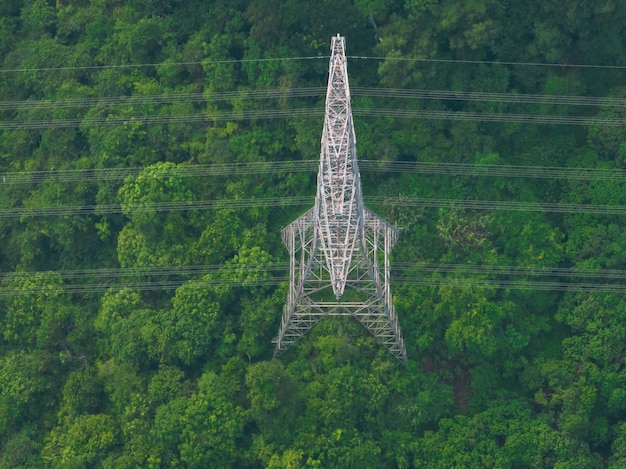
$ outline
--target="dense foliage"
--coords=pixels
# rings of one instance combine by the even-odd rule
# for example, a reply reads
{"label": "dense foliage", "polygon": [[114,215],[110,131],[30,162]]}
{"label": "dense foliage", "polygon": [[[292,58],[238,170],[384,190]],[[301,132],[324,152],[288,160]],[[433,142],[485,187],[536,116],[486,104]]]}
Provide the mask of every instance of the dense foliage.
{"label": "dense foliage", "polygon": [[[625,217],[582,211],[479,210],[471,207],[412,208],[401,199],[438,198],[621,206],[626,203],[624,177],[610,180],[471,174],[456,175],[413,172],[363,172],[364,193],[401,202],[372,207],[405,230],[393,258],[415,266],[436,262],[458,266],[427,286],[394,283],[395,301],[410,360],[403,367],[355,321],[328,318],[277,361],[271,357],[287,288],[281,273],[257,267],[288,260],[279,231],[306,207],[222,206],[212,210],[137,210],[143,204],[312,196],[316,190],[314,172],[231,173],[213,177],[193,170],[198,165],[312,160],[318,157],[323,95],[299,96],[295,91],[326,85],[327,57],[332,34],[346,35],[351,87],[615,98],[596,106],[568,106],[535,101],[402,99],[354,93],[353,109],[389,111],[382,117],[355,117],[359,158],[391,162],[426,162],[603,169],[615,175],[626,166],[626,132],[623,125],[554,125],[500,121],[393,118],[393,110],[622,118],[624,92],[626,3],[609,1],[501,0],[339,0],[324,2],[249,0],[5,0],[0,3],[0,262],[2,266],[0,313],[0,467],[381,468],[569,468],[624,467],[626,463],[626,302],[623,291],[582,292],[553,289],[496,288],[488,275],[462,267],[497,265],[544,268],[624,269],[626,262]],[[116,280],[126,288],[97,289],[103,280],[81,270],[150,268]],[[170,274],[152,278],[155,267],[222,266],[200,275]],[[272,111],[309,108],[313,118],[286,112],[286,118],[265,119]],[[165,280],[171,289],[133,289],[133,282]],[[294,91],[278,98],[261,99],[260,90]],[[126,178],[86,177],[113,168]],[[74,207],[76,213],[55,214],[53,207]],[[67,286],[79,283],[87,292],[73,293]],[[243,286],[227,288],[224,279]],[[240,119],[252,111],[258,118]]]}

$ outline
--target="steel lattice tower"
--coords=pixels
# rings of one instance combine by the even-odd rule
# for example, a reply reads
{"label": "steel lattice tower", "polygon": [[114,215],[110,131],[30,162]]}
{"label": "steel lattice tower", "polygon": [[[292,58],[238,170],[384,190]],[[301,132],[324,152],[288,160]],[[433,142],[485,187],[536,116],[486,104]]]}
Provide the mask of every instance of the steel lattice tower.
{"label": "steel lattice tower", "polygon": [[275,357],[288,348],[304,335],[324,316],[353,316],[400,361],[406,362],[406,351],[393,306],[390,285],[389,254],[399,235],[399,231],[363,205],[357,158],[355,134],[352,117],[345,50],[345,38],[338,35],[332,39],[324,124],[321,141],[321,151],[315,206],[282,230],[282,238],[290,254],[290,284],[279,333],[274,340],[276,344]]}

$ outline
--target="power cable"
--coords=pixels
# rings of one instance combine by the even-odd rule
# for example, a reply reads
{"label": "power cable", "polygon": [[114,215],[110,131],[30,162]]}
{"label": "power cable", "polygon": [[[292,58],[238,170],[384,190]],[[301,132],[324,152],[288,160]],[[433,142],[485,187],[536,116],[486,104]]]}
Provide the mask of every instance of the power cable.
{"label": "power cable", "polygon": [[[251,279],[247,278],[243,280],[211,279],[202,279],[191,282],[183,280],[144,281],[106,284],[101,282],[93,284],[78,284],[31,286],[0,287],[0,296],[10,296],[48,294],[58,289],[62,293],[80,294],[99,293],[129,289],[136,291],[149,291],[172,290],[184,286],[188,288],[237,287],[274,286],[288,282],[288,278],[271,278]],[[626,285],[620,284],[569,282],[541,282],[525,280],[500,280],[461,278],[404,277],[391,279],[395,286],[449,287],[454,288],[478,288],[541,291],[619,293],[626,293]]]}
{"label": "power cable", "polygon": [[367,171],[376,171],[396,173],[414,173],[452,175],[475,177],[479,176],[551,179],[586,180],[609,180],[622,181],[626,179],[626,170],[601,168],[579,168],[523,165],[518,166],[500,165],[488,165],[464,163],[416,162],[404,162],[400,161],[386,162],[371,160],[359,160],[359,167]]}
{"label": "power cable", "polygon": [[[622,181],[626,180],[626,171],[621,169],[552,167],[548,166],[532,166],[486,165],[465,163],[419,162],[364,160],[359,159],[359,169],[368,172],[405,173],[455,175],[475,177],[501,177],[582,180],[607,180]],[[289,173],[317,171],[320,162],[316,160],[304,160],[209,164],[182,164],[170,167],[159,168],[159,177],[202,177]],[[61,183],[113,181],[139,176],[147,167],[130,167],[126,168],[105,168],[62,170],[48,170],[0,173],[0,187],[7,185],[35,184],[47,182]]]}
{"label": "power cable", "polygon": [[21,121],[0,121],[0,130],[25,130],[48,129],[79,127],[96,127],[141,124],[151,125],[160,124],[190,123],[199,122],[207,123],[211,121],[234,121],[260,119],[298,118],[318,117],[324,113],[323,109],[301,108],[297,109],[252,110],[243,111],[225,111],[201,113],[178,115],[137,115],[118,117],[112,116],[54,119],[37,119]]}
{"label": "power cable", "polygon": [[65,71],[117,69],[147,68],[150,67],[171,67],[195,65],[213,65],[239,63],[244,63],[286,61],[299,61],[324,59],[328,60],[329,56],[304,56],[302,57],[266,58],[251,58],[212,60],[198,61],[176,62],[147,63],[133,64],[97,65],[74,66],[54,67],[24,68],[8,69],[0,70],[0,73],[48,72],[53,71]]}
{"label": "power cable", "polygon": [[[21,121],[0,121],[0,130],[27,130],[78,127],[108,126],[142,124],[148,125],[203,122],[218,121],[240,121],[260,119],[318,118],[324,115],[324,108],[292,108],[290,109],[224,111],[177,115],[138,115],[118,117],[113,116],[55,119],[37,119]],[[353,109],[353,115],[369,117],[436,120],[448,120],[528,124],[622,126],[626,126],[626,118],[596,116],[592,117],[502,113],[489,113],[454,111],[412,110],[400,109]]]}
{"label": "power cable", "polygon": [[[283,61],[281,62],[319,60],[328,60],[330,56],[304,56],[302,57],[262,58],[251,58],[193,61],[128,64],[94,65],[54,67],[20,68],[0,70],[0,73],[13,73],[36,72],[92,70],[145,68],[150,67],[179,67],[193,65],[213,65],[239,63],[270,62]],[[626,69],[626,66],[616,65],[588,64],[548,63],[522,61],[493,61],[481,60],[447,59],[404,57],[347,56],[348,59],[362,60],[393,61],[437,63],[468,64],[514,66],[549,67],[603,69],[614,69],[619,70]]]}
{"label": "power cable", "polygon": [[[0,280],[18,279],[22,276],[48,278],[53,275],[57,275],[65,280],[71,279],[90,280],[117,279],[121,278],[147,276],[153,277],[164,276],[181,276],[215,274],[230,275],[241,271],[243,265],[237,264],[215,264],[209,265],[167,266],[136,267],[126,268],[111,268],[43,271],[17,272],[0,272]],[[278,263],[245,264],[246,271],[273,272],[278,271],[283,273],[289,268],[289,264],[284,262]]]}
{"label": "power cable", "polygon": [[206,102],[215,102],[238,99],[248,100],[298,98],[303,97],[324,96],[327,88],[321,87],[302,88],[268,89],[216,92],[178,93],[151,95],[133,95],[98,97],[71,98],[52,100],[25,100],[0,102],[0,111],[21,110],[30,110],[78,108],[94,106],[106,107],[127,105],[128,106],[163,104],[172,104]]}
{"label": "power cable", "polygon": [[171,211],[204,210],[237,209],[284,206],[304,205],[313,203],[313,196],[296,196],[294,197],[280,197],[249,199],[227,199],[165,202],[147,203],[135,205],[108,204],[76,206],[55,206],[43,207],[39,206],[0,209],[0,218],[10,218],[56,216],[113,214],[122,213],[126,211],[141,212],[152,211],[156,212]]}
{"label": "power cable", "polygon": [[[303,160],[299,161],[287,161],[209,164],[183,164],[170,167],[159,168],[159,177],[200,177],[263,174],[281,172],[295,172],[314,171],[319,165],[319,160]],[[147,167],[131,167],[129,168],[109,168],[65,170],[52,170],[17,172],[6,173],[0,174],[0,188],[3,184],[12,185],[51,182],[67,183],[74,182],[90,182],[123,180],[129,177],[138,177]]]}
{"label": "power cable", "polygon": [[456,59],[413,58],[411,57],[385,57],[363,56],[347,56],[347,59],[366,60],[416,62],[433,63],[467,64],[484,65],[520,66],[541,67],[579,68],[598,69],[610,69],[621,70],[626,69],[626,66],[614,65],[586,64],[574,64],[552,63],[531,62],[501,61],[472,60]]}
{"label": "power cable", "polygon": [[478,200],[463,200],[430,198],[426,199],[422,198],[396,197],[391,198],[377,197],[366,197],[365,200],[375,204],[388,205],[398,204],[407,207],[430,208],[449,208],[483,210],[519,211],[540,212],[563,213],[594,214],[619,215],[626,214],[626,206],[614,205],[584,204],[535,202],[500,201]]}
{"label": "power cable", "polygon": [[[187,93],[176,93],[152,95],[135,95],[70,98],[51,100],[25,100],[0,102],[0,111],[21,110],[32,110],[78,108],[94,106],[107,107],[126,105],[130,106],[162,104],[172,104],[206,102],[217,102],[231,100],[290,99],[306,97],[323,97],[327,89],[323,87],[310,87],[306,88],[288,88]],[[626,99],[617,97],[602,97],[559,95],[547,95],[508,93],[469,92],[459,91],[407,89],[396,89],[353,87],[350,94],[356,97],[379,97],[389,99],[401,99],[444,100],[530,104],[543,104],[577,106],[595,106],[618,107],[626,106]]]}
{"label": "power cable", "polygon": [[353,114],[370,117],[379,117],[413,119],[448,120],[490,122],[504,122],[528,124],[576,125],[621,126],[626,126],[626,118],[620,118],[597,116],[590,117],[580,116],[563,116],[553,115],[498,113],[487,113],[456,111],[407,110],[399,109],[394,110],[390,109],[371,109],[353,110]]}
{"label": "power cable", "polygon": [[[0,280],[19,280],[21,275],[30,278],[37,277],[48,278],[52,275],[57,275],[64,280],[89,280],[116,279],[132,277],[186,276],[195,275],[217,274],[228,276],[241,273],[243,268],[245,272],[264,273],[276,272],[283,274],[289,270],[290,266],[288,262],[275,262],[271,263],[232,264],[152,266],[140,267],[42,271],[16,272],[0,272]],[[410,262],[392,262],[391,267],[393,273],[410,272],[412,276],[418,273],[438,274],[487,275],[510,276],[545,277],[559,277],[610,280],[619,280],[626,279],[626,270],[620,269],[605,269],[551,267],[538,265],[532,266],[524,266],[476,264]]]}
{"label": "power cable", "polygon": [[543,282],[499,280],[495,281],[491,280],[473,279],[464,278],[462,279],[437,279],[415,278],[397,279],[398,284],[410,286],[442,287],[461,288],[479,288],[496,289],[517,290],[540,291],[576,292],[585,293],[626,293],[626,285],[618,284],[572,283],[574,282]]}
{"label": "power cable", "polygon": [[[249,199],[226,199],[145,203],[133,205],[110,204],[75,206],[42,206],[7,208],[0,209],[0,218],[12,218],[114,214],[128,212],[154,212],[200,210],[241,209],[268,207],[280,207],[308,205],[313,206],[313,196],[290,196]],[[365,203],[386,206],[401,205],[402,207],[468,209],[476,210],[540,212],[609,215],[626,215],[626,206],[618,205],[582,204],[479,200],[370,196],[364,198]]]}
{"label": "power cable", "polygon": [[603,97],[560,95],[549,95],[505,93],[471,92],[460,91],[405,89],[363,88],[351,88],[352,94],[356,96],[375,97],[383,97],[389,99],[418,99],[463,101],[511,103],[524,104],[543,104],[577,106],[596,106],[619,107],[626,106],[626,99],[617,97]]}

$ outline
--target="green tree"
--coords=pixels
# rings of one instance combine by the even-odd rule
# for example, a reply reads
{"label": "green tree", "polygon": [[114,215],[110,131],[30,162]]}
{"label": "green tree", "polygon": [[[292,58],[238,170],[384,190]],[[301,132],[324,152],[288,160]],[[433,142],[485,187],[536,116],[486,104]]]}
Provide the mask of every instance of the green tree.
{"label": "green tree", "polygon": [[118,443],[119,431],[112,416],[101,414],[79,416],[53,429],[50,433],[43,451],[43,459],[48,467],[76,467],[95,466],[101,464],[108,454]]}
{"label": "green tree", "polygon": [[85,414],[94,414],[105,408],[105,399],[104,384],[98,375],[95,367],[90,366],[81,370],[71,372],[68,377],[63,387],[63,397],[60,414],[74,418],[78,415]]}
{"label": "green tree", "polygon": [[49,411],[48,406],[54,402],[54,394],[47,394],[52,387],[44,372],[46,364],[44,356],[40,353],[28,353],[24,351],[14,351],[3,354],[0,361],[0,442],[5,443],[11,434],[31,421],[36,420],[38,416]]}
{"label": "green tree", "polygon": [[233,404],[229,395],[220,385],[218,376],[213,373],[205,373],[198,382],[198,391],[189,398],[188,405],[183,418],[184,425],[182,431],[179,447],[181,459],[189,468],[200,468],[207,467],[224,468],[231,467],[236,464],[240,457],[237,453],[238,441],[243,435],[244,423],[244,411],[240,406]]}
{"label": "green tree", "polygon": [[273,360],[268,362],[261,362],[251,366],[247,370],[245,381],[248,389],[247,395],[250,402],[250,412],[264,439],[268,442],[277,444],[286,448],[296,435],[294,430],[296,422],[302,407],[302,396],[298,384],[289,375],[280,362]]}

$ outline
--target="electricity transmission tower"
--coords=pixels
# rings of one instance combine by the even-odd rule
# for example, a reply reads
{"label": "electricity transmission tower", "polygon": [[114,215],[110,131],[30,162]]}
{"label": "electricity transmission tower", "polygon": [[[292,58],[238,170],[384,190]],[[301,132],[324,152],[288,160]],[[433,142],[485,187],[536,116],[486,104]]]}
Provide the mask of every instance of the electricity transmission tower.
{"label": "electricity transmission tower", "polygon": [[393,306],[390,285],[389,254],[399,235],[399,230],[395,228],[364,206],[358,168],[345,53],[345,38],[337,35],[332,41],[324,124],[321,141],[321,153],[315,206],[282,230],[282,238],[290,254],[290,284],[279,333],[274,340],[276,344],[275,357],[288,348],[304,335],[324,316],[350,316],[356,319],[400,361],[406,362],[406,351]]}

